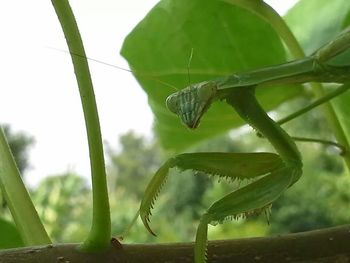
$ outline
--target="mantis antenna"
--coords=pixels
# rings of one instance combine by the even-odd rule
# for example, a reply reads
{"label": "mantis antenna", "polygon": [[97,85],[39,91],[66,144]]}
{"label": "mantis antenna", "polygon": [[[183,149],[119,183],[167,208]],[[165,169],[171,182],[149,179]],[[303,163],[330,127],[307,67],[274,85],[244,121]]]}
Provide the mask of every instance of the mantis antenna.
{"label": "mantis antenna", "polygon": [[173,85],[170,84],[159,79],[155,77],[134,71],[112,64],[99,60],[81,55],[76,53],[74,53],[64,50],[52,47],[47,47],[47,48],[61,52],[70,54],[78,57],[85,58],[91,61],[108,66],[116,68],[120,70],[128,72],[133,74],[136,75],[147,78],[166,86],[171,88],[175,90],[175,91],[179,91],[179,89]]}
{"label": "mantis antenna", "polygon": [[192,85],[191,84],[190,75],[190,64],[192,60],[193,54],[193,48],[191,48],[191,51],[187,67],[188,75],[188,86]]}

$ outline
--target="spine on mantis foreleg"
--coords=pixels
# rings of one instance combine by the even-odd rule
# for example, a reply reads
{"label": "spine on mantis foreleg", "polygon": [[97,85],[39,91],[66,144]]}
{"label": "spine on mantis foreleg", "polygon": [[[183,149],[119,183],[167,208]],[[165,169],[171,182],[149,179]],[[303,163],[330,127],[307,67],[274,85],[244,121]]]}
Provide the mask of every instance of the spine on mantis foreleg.
{"label": "spine on mantis foreleg", "polygon": [[[233,153],[211,152],[202,152],[200,153],[186,153],[178,155],[166,161],[158,170],[151,180],[146,189],[140,208],[140,216],[145,226],[151,234],[155,235],[148,224],[150,220],[151,210],[158,195],[167,177],[170,168],[177,167],[181,170],[190,170],[203,172],[213,176],[218,176],[219,178],[231,180],[253,180],[258,177],[266,174],[283,166],[283,162],[278,155],[271,153]],[[202,220],[202,224],[205,224],[206,220]]]}
{"label": "spine on mantis foreleg", "polygon": [[296,145],[290,136],[275,122],[270,118],[257,101],[255,97],[255,87],[248,87],[244,89],[238,87],[232,94],[226,98],[227,103],[233,106],[239,115],[249,124],[259,132],[265,136],[274,147],[285,164],[285,165],[295,169],[295,177],[292,181],[297,181],[302,172],[302,162],[301,157]]}

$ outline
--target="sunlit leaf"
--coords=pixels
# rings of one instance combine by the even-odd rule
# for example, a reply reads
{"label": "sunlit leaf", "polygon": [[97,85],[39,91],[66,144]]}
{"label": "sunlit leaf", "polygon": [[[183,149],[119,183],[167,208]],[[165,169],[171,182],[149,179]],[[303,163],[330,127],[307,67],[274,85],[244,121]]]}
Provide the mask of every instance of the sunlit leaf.
{"label": "sunlit leaf", "polygon": [[[165,147],[179,150],[243,124],[235,112],[224,103],[216,103],[205,115],[199,128],[195,131],[190,131],[181,124],[177,117],[168,111],[165,106],[165,98],[174,91],[174,88],[163,85],[143,76],[152,75],[180,89],[189,84],[189,76],[192,83],[227,75],[233,72],[250,69],[273,64],[281,63],[286,60],[284,48],[278,36],[268,23],[244,9],[220,1],[186,0],[164,0],[154,7],[149,13],[126,38],[121,53],[128,61],[132,69],[143,74],[138,79],[148,96],[150,105],[155,115],[155,129]],[[301,92],[300,86],[286,87],[259,88],[259,98],[267,110],[275,107],[287,99],[295,96]],[[194,52],[188,75],[187,66],[192,47]]]}

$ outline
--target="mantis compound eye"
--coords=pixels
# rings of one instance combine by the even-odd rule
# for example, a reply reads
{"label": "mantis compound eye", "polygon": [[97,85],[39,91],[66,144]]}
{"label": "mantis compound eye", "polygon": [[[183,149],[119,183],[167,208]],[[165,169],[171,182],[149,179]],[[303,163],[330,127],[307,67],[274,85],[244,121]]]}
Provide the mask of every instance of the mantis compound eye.
{"label": "mantis compound eye", "polygon": [[216,85],[210,82],[207,83],[203,85],[200,85],[197,89],[198,101],[206,103],[207,102],[211,102],[211,101],[214,97],[216,93],[217,87],[216,89]]}
{"label": "mantis compound eye", "polygon": [[166,101],[166,105],[168,109],[172,112],[176,114],[178,113],[178,100],[176,92],[175,94],[173,94],[167,97]]}

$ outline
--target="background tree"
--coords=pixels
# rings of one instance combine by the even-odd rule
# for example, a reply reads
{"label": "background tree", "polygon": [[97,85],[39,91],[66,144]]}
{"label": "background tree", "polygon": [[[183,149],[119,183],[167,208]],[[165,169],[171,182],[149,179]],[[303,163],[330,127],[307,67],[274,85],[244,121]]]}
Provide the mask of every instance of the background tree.
{"label": "background tree", "polygon": [[26,169],[30,167],[29,160],[29,152],[31,145],[32,147],[35,141],[34,138],[29,135],[24,133],[25,132],[14,132],[9,125],[1,125],[6,137],[12,153],[16,161],[17,166],[20,171],[22,177]]}
{"label": "background tree", "polygon": [[138,200],[142,197],[144,189],[143,188],[147,181],[144,179],[148,179],[162,162],[162,158],[164,154],[159,145],[155,140],[147,139],[145,137],[136,135],[134,132],[130,131],[120,136],[119,141],[119,146],[120,150],[114,150],[108,147],[108,158],[110,164],[108,168],[109,188],[113,192],[115,188],[123,188],[128,189],[128,195],[134,195]]}
{"label": "background tree", "polygon": [[69,172],[61,175],[50,176],[42,180],[38,186],[32,192],[33,201],[36,207],[36,209],[50,237],[56,242],[66,242],[70,240],[72,242],[82,242],[89,229],[91,218],[91,204],[89,201],[91,198],[91,192],[85,179],[73,173]]}
{"label": "background tree", "polygon": [[[18,168],[22,177],[24,176],[25,170],[30,167],[29,162],[29,151],[30,147],[34,144],[34,138],[22,132],[14,132],[9,125],[1,125],[2,129],[3,129],[5,134],[12,153],[16,162]],[[1,193],[0,197],[1,199],[1,205],[0,214],[5,213],[6,203]]]}

